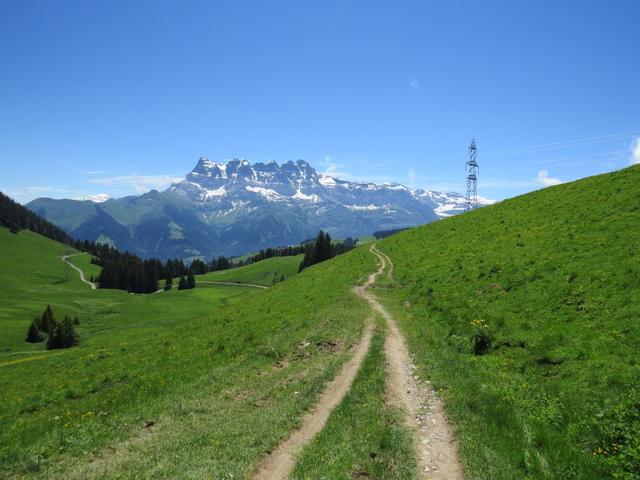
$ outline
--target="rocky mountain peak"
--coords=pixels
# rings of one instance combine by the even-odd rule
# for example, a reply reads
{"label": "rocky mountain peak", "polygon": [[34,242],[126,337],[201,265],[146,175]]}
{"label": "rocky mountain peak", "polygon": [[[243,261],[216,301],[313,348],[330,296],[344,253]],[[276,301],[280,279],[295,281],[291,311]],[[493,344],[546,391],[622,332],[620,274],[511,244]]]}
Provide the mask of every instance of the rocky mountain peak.
{"label": "rocky mountain peak", "polygon": [[186,181],[200,186],[207,189],[219,188],[226,184],[266,184],[262,186],[270,184],[290,185],[299,190],[319,185],[319,178],[315,169],[305,160],[289,161],[280,165],[272,160],[266,164],[261,162],[252,165],[248,160],[235,158],[224,163],[213,162],[205,157],[201,157],[193,169],[186,177]]}
{"label": "rocky mountain peak", "polygon": [[[120,248],[146,256],[159,256],[163,258],[203,256],[237,255],[263,248],[297,243],[314,236],[322,228],[338,238],[369,235],[375,231],[400,228],[425,223],[464,211],[465,201],[463,195],[411,189],[396,183],[351,182],[318,172],[304,160],[288,161],[280,165],[275,161],[252,163],[245,159],[235,159],[218,163],[202,156],[184,179],[162,192],[152,191],[140,196],[112,199],[99,205],[91,202],[79,202],[74,206],[67,203],[74,201],[42,199],[32,202],[29,207],[66,228],[75,238],[110,242]],[[71,208],[78,208],[69,216]]]}

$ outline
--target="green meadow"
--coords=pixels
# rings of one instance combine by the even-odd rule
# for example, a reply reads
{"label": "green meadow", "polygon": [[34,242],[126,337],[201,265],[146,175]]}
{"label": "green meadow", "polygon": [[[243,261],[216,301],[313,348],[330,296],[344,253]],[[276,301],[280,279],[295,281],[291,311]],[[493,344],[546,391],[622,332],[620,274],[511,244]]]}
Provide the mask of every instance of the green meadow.
{"label": "green meadow", "polygon": [[[88,478],[119,477],[244,478],[260,459],[294,428],[321,389],[348,356],[348,348],[359,338],[368,307],[350,292],[352,286],[372,270],[376,262],[364,248],[308,270],[266,290],[239,286],[214,286],[149,295],[135,295],[113,290],[91,290],[73,270],[68,277],[60,257],[67,248],[28,231],[14,234],[1,230],[4,293],[0,307],[4,332],[0,365],[0,458],[3,478]],[[81,345],[66,350],[46,351],[43,344],[30,345],[23,341],[30,320],[50,303],[58,319],[65,314],[79,315]],[[258,263],[253,265],[254,274],[226,279],[259,281]],[[84,255],[71,258],[75,264],[92,269]],[[275,270],[273,264],[261,272]]]}
{"label": "green meadow", "polygon": [[[527,194],[490,207],[398,234],[377,244],[395,262],[395,281],[381,296],[401,324],[422,375],[431,379],[440,391],[455,427],[469,479],[561,478],[566,479],[640,478],[640,183],[640,166]],[[490,346],[478,355],[473,354],[475,339],[491,338]]]}
{"label": "green meadow", "polygon": [[304,256],[302,255],[269,258],[255,263],[227,270],[210,272],[202,275],[196,275],[196,282],[203,281],[229,282],[254,284],[266,286],[270,286],[280,281],[282,278],[287,279],[297,274],[299,266]]}

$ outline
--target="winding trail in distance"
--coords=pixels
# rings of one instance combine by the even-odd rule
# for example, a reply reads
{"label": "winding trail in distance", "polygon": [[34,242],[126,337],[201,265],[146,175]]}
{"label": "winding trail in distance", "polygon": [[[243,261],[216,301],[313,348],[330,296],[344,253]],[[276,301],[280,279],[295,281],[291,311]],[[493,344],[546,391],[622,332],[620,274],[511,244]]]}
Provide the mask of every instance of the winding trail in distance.
{"label": "winding trail in distance", "polygon": [[[387,325],[387,334],[385,340],[385,353],[387,365],[387,375],[386,389],[387,401],[402,408],[405,413],[405,423],[415,434],[415,449],[420,470],[419,477],[431,479],[462,480],[464,476],[458,453],[458,448],[444,411],[442,403],[429,382],[421,381],[415,373],[416,367],[412,362],[403,336],[392,316],[377,299],[374,295],[363,288],[360,292],[374,310],[383,316]],[[389,281],[393,270],[393,263],[387,255],[377,249],[375,244],[369,249],[381,261],[383,266],[388,265]]]}
{"label": "winding trail in distance", "polygon": [[83,255],[87,254],[83,252],[81,253],[72,254],[68,255],[64,255],[61,257],[62,261],[69,265],[71,267],[78,272],[80,276],[80,280],[84,283],[90,285],[91,289],[96,289],[95,283],[86,280],[84,273],[81,269],[67,259],[74,256]]}

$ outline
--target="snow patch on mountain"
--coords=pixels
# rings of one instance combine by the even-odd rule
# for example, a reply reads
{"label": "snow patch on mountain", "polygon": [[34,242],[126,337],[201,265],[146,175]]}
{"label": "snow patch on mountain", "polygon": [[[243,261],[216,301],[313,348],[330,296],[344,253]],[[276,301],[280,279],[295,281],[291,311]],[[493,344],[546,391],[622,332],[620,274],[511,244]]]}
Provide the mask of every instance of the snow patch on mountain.
{"label": "snow patch on mountain", "polygon": [[87,200],[91,201],[95,203],[102,203],[112,198],[108,194],[104,193],[99,193],[97,194],[92,194],[76,198],[78,200]]}
{"label": "snow patch on mountain", "polygon": [[313,202],[315,203],[320,201],[321,199],[318,195],[314,194],[308,195],[303,193],[299,190],[297,190],[295,194],[290,197],[293,199],[307,201]]}
{"label": "snow patch on mountain", "polygon": [[273,201],[281,200],[283,197],[279,193],[274,190],[267,188],[251,186],[246,186],[245,189],[251,192],[257,193],[263,196],[268,200]]}
{"label": "snow patch on mountain", "polygon": [[345,207],[351,210],[356,211],[368,211],[381,210],[385,207],[381,206],[378,206],[371,204],[367,205],[345,205]]}
{"label": "snow patch on mountain", "polygon": [[327,187],[332,187],[336,185],[337,184],[336,180],[332,177],[325,174],[320,174],[319,177],[319,183],[324,186]]}
{"label": "snow patch on mountain", "polygon": [[205,200],[208,198],[214,197],[218,197],[226,195],[226,190],[225,186],[222,186],[216,189],[212,190],[210,190],[204,189],[203,196]]}

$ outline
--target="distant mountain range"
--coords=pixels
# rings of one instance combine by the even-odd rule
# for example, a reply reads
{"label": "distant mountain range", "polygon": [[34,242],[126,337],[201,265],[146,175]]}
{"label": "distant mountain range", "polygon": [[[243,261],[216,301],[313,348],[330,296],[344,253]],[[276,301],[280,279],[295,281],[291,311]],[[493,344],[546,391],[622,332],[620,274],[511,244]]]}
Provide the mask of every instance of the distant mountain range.
{"label": "distant mountain range", "polygon": [[298,243],[314,236],[321,228],[340,238],[370,235],[375,231],[414,226],[459,213],[464,210],[464,197],[456,193],[442,193],[417,189],[413,190],[396,183],[349,182],[318,172],[304,160],[290,161],[280,165],[274,161],[264,164],[234,159],[225,164],[201,158],[186,178],[162,192],[154,190],[142,195],[102,201],[38,198],[25,206],[62,228],[75,238],[109,243],[123,250],[129,250],[143,257],[184,258],[238,255],[268,247]]}

